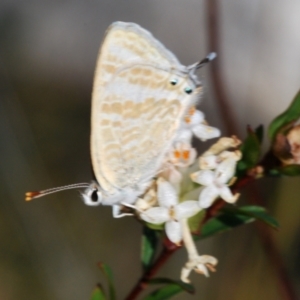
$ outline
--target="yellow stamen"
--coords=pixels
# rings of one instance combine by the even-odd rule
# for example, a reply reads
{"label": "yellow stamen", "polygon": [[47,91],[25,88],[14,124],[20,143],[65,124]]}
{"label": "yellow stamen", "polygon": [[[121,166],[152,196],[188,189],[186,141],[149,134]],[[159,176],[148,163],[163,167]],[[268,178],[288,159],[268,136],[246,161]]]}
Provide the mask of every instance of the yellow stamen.
{"label": "yellow stamen", "polygon": [[176,150],[175,149],[174,154],[175,158],[178,159],[181,157],[180,151]]}

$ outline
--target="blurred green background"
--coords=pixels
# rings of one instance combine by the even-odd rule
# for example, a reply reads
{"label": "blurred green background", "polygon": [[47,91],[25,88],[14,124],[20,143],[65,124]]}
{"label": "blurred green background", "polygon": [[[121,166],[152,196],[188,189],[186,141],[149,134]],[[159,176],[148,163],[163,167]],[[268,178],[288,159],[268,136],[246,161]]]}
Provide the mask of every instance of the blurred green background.
{"label": "blurred green background", "polygon": [[[0,243],[0,299],[9,300],[45,300],[88,299],[93,288],[102,278],[95,263],[102,261],[110,265],[114,273],[119,299],[123,299],[140,275],[140,249],[141,225],[131,218],[113,219],[109,207],[90,208],[84,205],[78,191],[70,191],[25,203],[24,196],[25,191],[43,189],[72,183],[89,181],[92,177],[89,154],[90,102],[94,68],[100,43],[109,24],[116,20],[136,22],[150,31],[185,64],[190,64],[202,58],[211,50],[207,46],[206,8],[202,0],[89,0],[85,1],[15,0],[0,0]],[[228,0],[221,3],[220,19],[222,67],[226,89],[239,126],[239,137],[244,139],[247,125],[266,125],[286,108],[299,88],[300,78],[300,2],[295,0],[236,1]],[[219,258],[218,270],[209,279],[193,274],[192,279],[197,289],[196,299],[226,300],[231,299],[284,299],[280,293],[273,269],[256,233],[256,227],[252,224],[199,243],[198,248],[201,254],[210,254]],[[262,179],[257,185],[271,212],[277,218],[282,228],[274,234],[292,283],[300,298],[299,270],[300,260],[300,179]],[[209,66],[199,73],[205,85],[205,92],[201,106],[211,124],[222,129],[221,113],[216,103],[209,76]],[[186,253],[181,249],[166,265],[160,274],[178,280],[182,265],[186,260]],[[175,299],[193,299],[190,295],[182,294]],[[248,202],[246,190],[239,204]]]}

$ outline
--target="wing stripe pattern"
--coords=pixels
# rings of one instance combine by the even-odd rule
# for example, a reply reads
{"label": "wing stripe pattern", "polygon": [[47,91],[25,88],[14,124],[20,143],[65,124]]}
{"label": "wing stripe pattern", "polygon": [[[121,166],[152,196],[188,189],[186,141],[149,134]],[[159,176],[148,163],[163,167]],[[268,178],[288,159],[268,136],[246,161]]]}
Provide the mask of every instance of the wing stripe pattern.
{"label": "wing stripe pattern", "polygon": [[[91,151],[93,166],[96,178],[101,186],[107,194],[112,196],[118,192],[128,190],[143,192],[149,181],[156,175],[175,136],[184,114],[197,95],[197,89],[189,77],[188,72],[178,61],[174,55],[170,52],[148,32],[137,25],[119,22],[112,25],[108,31],[101,50],[96,69],[93,92],[92,109]],[[186,94],[183,89],[187,86],[193,88],[196,92],[191,95]],[[179,84],[173,85],[169,82],[175,77]]]}

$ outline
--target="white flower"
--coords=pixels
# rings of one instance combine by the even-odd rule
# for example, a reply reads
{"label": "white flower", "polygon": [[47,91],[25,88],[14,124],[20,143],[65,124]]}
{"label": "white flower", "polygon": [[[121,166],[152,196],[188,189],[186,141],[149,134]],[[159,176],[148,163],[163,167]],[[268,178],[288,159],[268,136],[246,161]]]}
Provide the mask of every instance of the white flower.
{"label": "white flower", "polygon": [[195,107],[192,107],[186,115],[182,124],[182,128],[179,131],[176,140],[180,140],[191,141],[192,135],[194,135],[201,140],[204,141],[208,139],[215,138],[220,136],[220,130],[214,127],[208,126],[205,120],[204,115],[201,111],[195,109]]}
{"label": "white flower", "polygon": [[192,148],[190,143],[178,142],[176,142],[173,149],[172,150],[169,155],[169,161],[174,165],[178,167],[187,167],[193,164],[195,161],[197,154],[196,149]]}
{"label": "white flower", "polygon": [[197,201],[192,200],[188,200],[178,204],[178,198],[175,190],[171,184],[163,179],[158,179],[158,188],[157,195],[159,207],[154,207],[147,210],[141,213],[141,218],[145,221],[154,224],[158,224],[165,223],[165,228],[166,234],[170,241],[177,244],[182,240],[182,230],[181,225],[179,221],[185,218],[189,218],[196,214],[201,210],[199,206]]}
{"label": "white flower", "polygon": [[160,174],[161,178],[162,177],[175,186],[179,186],[179,185],[182,180],[182,175],[180,171],[179,171],[177,167],[168,161],[164,164],[163,169],[163,170]]}
{"label": "white flower", "polygon": [[229,159],[236,161],[240,160],[242,156],[241,152],[239,150],[231,151],[226,151],[226,150],[217,155],[209,154],[203,155],[199,157],[199,166],[201,170],[208,169],[214,169],[223,161]]}
{"label": "white flower", "polygon": [[229,157],[221,162],[217,165],[215,171],[209,170],[202,170],[192,174],[191,175],[192,180],[204,186],[205,186],[201,192],[199,196],[199,204],[201,208],[208,208],[213,202],[216,198],[220,196],[224,200],[229,203],[234,203],[238,198],[240,194],[233,195],[230,189],[227,185],[227,182],[234,176],[236,164],[236,157]]}
{"label": "white flower", "polygon": [[219,161],[218,160],[218,156],[214,155],[208,155],[206,156],[200,156],[199,159],[199,166],[201,170],[214,169],[217,167]]}
{"label": "white flower", "polygon": [[176,185],[180,183],[182,179],[182,174],[179,168],[185,168],[191,166],[195,162],[197,154],[196,150],[190,144],[186,142],[176,142],[173,147],[169,153],[162,169],[161,176],[174,185]]}
{"label": "white flower", "polygon": [[229,149],[232,148],[237,148],[241,143],[241,141],[235,136],[231,136],[233,137],[223,137],[221,138],[215,143],[206,151],[202,154],[202,156],[217,155],[218,155],[224,151]]}
{"label": "white flower", "polygon": [[191,271],[193,270],[199,274],[203,274],[208,278],[209,274],[208,270],[215,272],[215,267],[219,261],[215,257],[207,255],[199,255],[190,231],[188,226],[187,219],[182,219],[181,222],[183,234],[183,239],[188,255],[188,261],[182,269],[181,274],[181,279],[183,282],[190,283],[189,276]]}
{"label": "white flower", "polygon": [[142,198],[138,198],[135,204],[136,209],[139,211],[143,211],[148,209],[155,205],[157,202],[157,196],[155,190],[152,188],[150,188],[143,196]]}
{"label": "white flower", "polygon": [[213,268],[217,265],[218,261],[215,257],[207,255],[199,255],[188,261],[183,268],[181,272],[181,280],[186,283],[190,283],[190,281],[188,278],[190,274],[191,271],[193,270],[199,274],[202,274],[209,278],[209,274],[208,270],[215,272],[215,268]]}

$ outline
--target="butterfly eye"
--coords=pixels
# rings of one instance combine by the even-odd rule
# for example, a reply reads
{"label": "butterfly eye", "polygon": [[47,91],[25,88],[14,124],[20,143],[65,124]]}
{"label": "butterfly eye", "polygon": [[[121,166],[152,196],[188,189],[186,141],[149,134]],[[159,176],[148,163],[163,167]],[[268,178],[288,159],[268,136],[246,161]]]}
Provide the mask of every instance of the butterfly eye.
{"label": "butterfly eye", "polygon": [[191,94],[193,92],[192,88],[188,87],[187,86],[184,90],[186,94]]}
{"label": "butterfly eye", "polygon": [[94,189],[96,190],[92,190],[94,191],[92,192],[90,197],[92,202],[98,202],[99,200],[98,190]]}
{"label": "butterfly eye", "polygon": [[170,82],[172,85],[176,85],[178,82],[178,80],[174,78],[175,79],[171,79]]}

